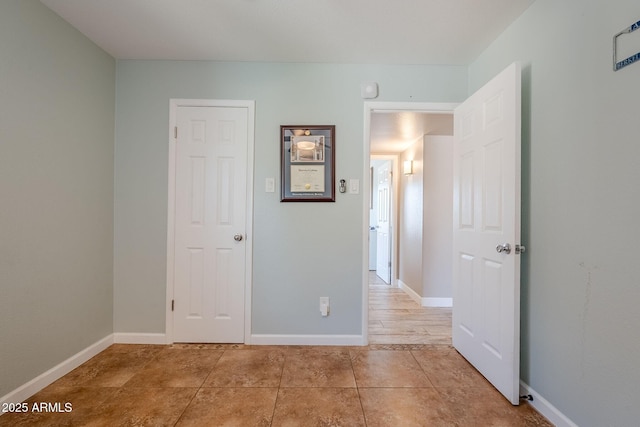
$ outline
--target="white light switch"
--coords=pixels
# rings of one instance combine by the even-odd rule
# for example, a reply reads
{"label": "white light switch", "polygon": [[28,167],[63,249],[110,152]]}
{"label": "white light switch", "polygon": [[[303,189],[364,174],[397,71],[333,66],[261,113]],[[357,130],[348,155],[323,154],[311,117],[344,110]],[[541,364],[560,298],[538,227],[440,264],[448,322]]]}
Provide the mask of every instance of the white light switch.
{"label": "white light switch", "polygon": [[329,297],[320,297],[320,310],[322,317],[326,317],[328,316],[330,311],[329,302]]}
{"label": "white light switch", "polygon": [[265,192],[271,193],[275,192],[275,179],[273,178],[266,178],[265,181]]}
{"label": "white light switch", "polygon": [[352,194],[358,194],[359,192],[359,179],[350,179],[349,182],[349,193]]}

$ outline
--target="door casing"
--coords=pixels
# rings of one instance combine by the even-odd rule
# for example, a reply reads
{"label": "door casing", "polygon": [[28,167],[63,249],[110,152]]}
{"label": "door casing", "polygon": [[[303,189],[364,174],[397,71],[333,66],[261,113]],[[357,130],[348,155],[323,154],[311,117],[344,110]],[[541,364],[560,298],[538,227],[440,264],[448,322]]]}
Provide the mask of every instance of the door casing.
{"label": "door casing", "polygon": [[165,341],[168,345],[173,343],[173,316],[172,305],[174,286],[175,260],[174,261],[175,246],[176,152],[175,128],[177,124],[177,113],[178,107],[213,107],[246,108],[248,114],[247,129],[248,145],[247,150],[246,169],[247,173],[245,242],[246,248],[245,271],[246,270],[244,312],[244,344],[250,344],[251,336],[251,302],[253,254],[253,190],[255,130],[255,101],[239,100],[186,99],[170,99],[169,129],[168,174],[167,241],[167,264]]}

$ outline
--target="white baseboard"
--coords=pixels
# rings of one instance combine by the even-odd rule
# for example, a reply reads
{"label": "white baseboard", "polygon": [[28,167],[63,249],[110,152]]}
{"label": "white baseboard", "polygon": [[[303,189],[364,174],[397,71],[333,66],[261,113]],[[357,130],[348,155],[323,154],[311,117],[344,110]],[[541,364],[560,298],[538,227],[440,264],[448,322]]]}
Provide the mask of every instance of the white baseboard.
{"label": "white baseboard", "polygon": [[413,300],[417,303],[421,305],[422,305],[422,297],[417,293],[414,290],[401,280],[398,280],[398,287],[402,290]]}
{"label": "white baseboard", "polygon": [[453,302],[452,298],[442,298],[426,297],[422,297],[422,307],[437,307],[444,308],[448,307],[449,308],[453,306]]}
{"label": "white baseboard", "polygon": [[0,405],[7,403],[20,403],[84,363],[107,348],[114,343],[114,336],[111,334],[106,337],[84,349],[54,367],[0,398]]}
{"label": "white baseboard", "polygon": [[[350,345],[357,346],[362,346],[366,344],[361,335],[287,335],[265,334],[254,334],[249,337],[248,345],[308,345],[329,346],[333,345],[340,346]],[[114,343],[123,344],[158,344],[162,345],[169,344],[166,334],[160,333],[114,333]]]}
{"label": "white baseboard", "polygon": [[159,344],[163,345],[168,344],[166,334],[162,333],[114,333],[114,343],[123,344]]}
{"label": "white baseboard", "polygon": [[579,427],[575,423],[562,413],[554,406],[524,382],[520,380],[520,391],[521,395],[531,395],[534,399],[528,402],[528,403],[551,422],[555,427]]}
{"label": "white baseboard", "polygon": [[366,345],[366,339],[361,335],[283,335],[261,334],[253,334],[247,344],[256,345],[298,345],[321,346],[362,346]]}
{"label": "white baseboard", "polygon": [[404,291],[410,298],[423,307],[453,307],[452,298],[444,298],[422,297],[417,293],[410,287],[405,283],[398,279],[398,287]]}

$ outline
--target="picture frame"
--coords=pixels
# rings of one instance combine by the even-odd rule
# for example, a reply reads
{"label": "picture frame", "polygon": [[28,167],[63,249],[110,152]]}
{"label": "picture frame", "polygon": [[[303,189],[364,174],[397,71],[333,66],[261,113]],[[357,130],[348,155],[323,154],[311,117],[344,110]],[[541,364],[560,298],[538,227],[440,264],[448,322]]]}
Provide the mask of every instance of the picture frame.
{"label": "picture frame", "polygon": [[281,143],[281,202],[335,202],[335,125],[280,125]]}

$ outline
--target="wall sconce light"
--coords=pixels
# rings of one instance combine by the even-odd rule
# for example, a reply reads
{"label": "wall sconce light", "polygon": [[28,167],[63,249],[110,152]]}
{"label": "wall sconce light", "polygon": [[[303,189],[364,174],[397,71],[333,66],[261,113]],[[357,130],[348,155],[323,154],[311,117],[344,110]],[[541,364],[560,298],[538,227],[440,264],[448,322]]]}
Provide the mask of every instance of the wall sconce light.
{"label": "wall sconce light", "polygon": [[403,171],[404,175],[412,175],[413,173],[413,161],[411,160],[405,160],[403,164]]}

